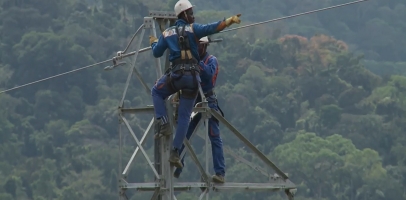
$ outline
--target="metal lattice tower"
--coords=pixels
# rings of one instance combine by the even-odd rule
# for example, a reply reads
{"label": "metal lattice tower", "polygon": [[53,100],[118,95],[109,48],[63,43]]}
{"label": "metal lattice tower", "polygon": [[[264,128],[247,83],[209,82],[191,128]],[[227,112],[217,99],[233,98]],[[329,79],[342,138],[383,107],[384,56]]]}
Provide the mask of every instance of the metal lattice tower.
{"label": "metal lattice tower", "polygon": [[[147,138],[154,138],[148,135],[154,123],[154,116],[151,120],[141,139],[139,140],[132,129],[125,115],[146,113],[153,114],[154,110],[153,106],[142,107],[138,108],[124,108],[124,102],[132,75],[134,74],[149,93],[150,89],[135,67],[135,62],[139,53],[152,49],[149,47],[141,49],[141,44],[146,29],[150,29],[151,35],[156,36],[156,31],[155,22],[157,22],[162,33],[169,26],[173,24],[177,18],[173,12],[151,11],[148,17],[144,17],[144,23],[137,31],[134,36],[140,32],[139,41],[136,42],[135,51],[125,54],[128,49],[118,52],[116,57],[113,58],[113,65],[104,69],[109,70],[126,63],[117,62],[125,57],[134,56],[130,72],[127,79],[123,95],[118,108],[119,122],[125,125],[137,144],[138,145],[123,171],[120,166],[119,180],[120,199],[124,199],[126,190],[130,189],[134,189],[138,191],[155,191],[151,200],[176,200],[174,191],[185,191],[195,188],[200,188],[202,192],[197,199],[209,198],[209,191],[222,191],[233,190],[256,191],[278,191],[283,190],[290,200],[293,200],[296,189],[296,185],[290,181],[287,175],[283,172],[248,140],[220,114],[213,109],[210,109],[201,89],[202,102],[193,109],[194,113],[202,113],[202,117],[191,138],[195,135],[200,126],[204,121],[206,125],[204,135],[198,135],[205,139],[205,152],[206,156],[205,169],[201,164],[188,140],[184,139],[185,149],[198,168],[203,181],[197,182],[174,182],[173,177],[174,168],[168,161],[174,135],[165,137],[155,140],[154,145],[154,156],[153,161],[147,154],[145,150],[142,146]],[[227,182],[223,184],[213,183],[209,177],[209,159],[210,151],[209,147],[210,143],[207,135],[208,129],[208,119],[212,116],[214,116],[250,149],[263,161],[265,165],[271,168],[275,171],[275,175],[270,175],[263,169],[257,166],[234,153],[230,148],[224,145],[224,151],[232,156],[237,160],[243,162],[269,178],[269,182],[265,183],[237,183]],[[126,180],[129,172],[130,167],[140,150],[155,176],[155,182],[145,183],[132,183],[131,180]],[[171,127],[176,128],[174,122],[176,103],[172,101],[173,95],[166,100],[166,105],[168,113],[173,113],[169,115]],[[162,72],[161,63],[159,58],[155,58],[157,79],[162,76]],[[168,59],[170,51],[166,51],[165,66],[164,70],[168,69],[170,64]],[[120,165],[122,161],[121,148],[122,150],[122,133],[120,128],[119,134],[120,140]],[[183,151],[181,157],[187,152]]]}

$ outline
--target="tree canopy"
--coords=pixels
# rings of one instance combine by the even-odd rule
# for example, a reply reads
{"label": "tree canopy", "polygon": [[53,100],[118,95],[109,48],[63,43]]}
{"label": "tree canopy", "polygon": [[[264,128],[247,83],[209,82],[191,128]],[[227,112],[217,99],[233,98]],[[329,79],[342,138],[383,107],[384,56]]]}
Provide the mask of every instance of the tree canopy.
{"label": "tree canopy", "polygon": [[[220,106],[231,123],[283,170],[298,187],[297,200],[374,200],[406,198],[406,74],[406,40],[405,33],[406,4],[403,0],[381,1],[371,0],[363,3],[213,36],[225,40],[221,43],[210,45],[207,50],[218,58],[220,69],[216,89]],[[0,95],[0,199],[14,200],[71,199],[93,199],[104,200],[118,198],[118,130],[117,108],[129,70],[128,64],[107,72],[100,66],[45,81],[5,93]],[[141,0],[99,0],[89,1],[67,0],[38,0],[34,1],[0,0],[0,86],[2,90],[34,81],[108,59],[124,48],[150,10],[172,10],[175,1]],[[219,20],[241,12],[242,25],[348,2],[317,0],[296,1],[256,0],[220,1],[194,1],[197,22],[206,23]],[[226,181],[245,182],[267,181],[263,176],[226,153]],[[220,126],[224,144],[249,161],[261,165],[258,159],[224,127]],[[151,105],[151,97],[135,79],[130,85],[126,105],[132,107]],[[224,200],[263,199],[286,199],[283,194],[257,193],[213,193],[211,197]],[[156,79],[151,52],[139,54],[136,67],[151,88]],[[133,164],[128,179],[134,182],[152,181],[152,174],[140,155]],[[153,115],[133,115],[128,119],[139,137],[148,125]],[[200,179],[192,162],[187,156],[186,165],[180,180]],[[135,148],[131,137],[125,137],[124,157],[130,157]],[[193,144],[199,158],[204,159],[203,142],[196,139]],[[144,199],[150,194],[127,191],[129,199]],[[147,139],[145,146],[148,154],[153,155],[152,137]],[[178,195],[178,199],[196,199],[192,193],[184,192]],[[144,37],[143,48],[149,44]]]}

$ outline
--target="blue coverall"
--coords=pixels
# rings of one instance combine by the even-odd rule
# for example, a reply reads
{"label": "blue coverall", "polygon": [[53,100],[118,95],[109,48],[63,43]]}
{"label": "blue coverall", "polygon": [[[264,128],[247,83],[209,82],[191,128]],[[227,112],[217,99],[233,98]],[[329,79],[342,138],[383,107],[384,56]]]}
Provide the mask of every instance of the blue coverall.
{"label": "blue coverall", "polygon": [[[155,57],[161,57],[167,48],[170,52],[169,61],[173,61],[181,57],[180,48],[178,44],[178,35],[176,34],[175,27],[185,25],[185,31],[189,37],[190,50],[193,56],[196,60],[200,60],[198,52],[198,40],[206,36],[217,33],[221,30],[220,25],[222,21],[220,21],[205,25],[193,23],[194,24],[188,24],[184,19],[179,19],[175,22],[175,26],[167,28],[159,38],[157,42],[151,44],[153,55]],[[183,144],[183,141],[186,135],[188,126],[189,126],[190,117],[196,97],[192,98],[188,98],[181,94],[180,97],[178,111],[178,123],[175,137],[173,143],[174,149],[180,150]],[[156,119],[161,119],[165,122],[169,121],[164,100],[169,96],[174,93],[170,91],[166,83],[167,75],[162,75],[152,89],[151,93],[155,110],[155,115]],[[184,74],[182,77],[174,82],[175,87],[179,90],[191,89],[192,90],[198,90],[198,89],[193,80],[193,75],[189,74]],[[179,75],[171,73],[172,78],[177,78]],[[196,72],[196,79],[200,82],[200,77]]]}
{"label": "blue coverall", "polygon": [[[209,129],[208,134],[211,142],[212,150],[212,155],[215,174],[225,176],[225,164],[223,152],[223,145],[222,140],[220,136],[219,121],[214,117],[209,118]],[[203,93],[206,93],[214,89],[215,86],[219,68],[217,58],[207,53],[199,64],[201,72],[200,71],[201,83]],[[186,136],[188,140],[189,140],[201,117],[201,113],[198,113],[192,120],[189,126],[188,131]],[[209,107],[219,111],[216,95],[210,95],[207,99]],[[174,173],[179,175],[182,171],[182,168],[177,168]],[[180,154],[181,154],[185,147],[183,144]],[[182,159],[182,163],[184,166],[184,156]],[[197,103],[201,101],[200,97],[196,102]]]}

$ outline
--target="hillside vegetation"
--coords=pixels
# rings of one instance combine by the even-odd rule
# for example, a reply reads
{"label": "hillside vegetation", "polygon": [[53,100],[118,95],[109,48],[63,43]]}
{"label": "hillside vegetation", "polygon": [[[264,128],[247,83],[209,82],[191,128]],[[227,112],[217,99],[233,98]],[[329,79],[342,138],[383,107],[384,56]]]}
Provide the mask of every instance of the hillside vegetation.
{"label": "hillside vegetation", "polygon": [[[365,200],[406,199],[406,78],[405,74],[406,60],[406,21],[406,3],[402,0],[383,1],[371,0],[364,3],[213,36],[225,40],[221,43],[210,45],[208,51],[219,59],[220,67],[216,90],[220,105],[227,119],[285,172],[298,187],[297,200]],[[111,71],[102,71],[109,63],[5,93],[0,95],[0,200],[60,200],[83,199],[105,200],[118,199],[118,129],[117,108],[129,70],[129,66],[121,66]],[[172,10],[175,1],[141,0],[95,0],[91,1],[67,0],[38,0],[34,1],[0,0],[0,86],[2,90],[112,58],[117,51],[123,50],[150,10]],[[303,0],[299,1],[255,0],[219,1],[195,1],[197,21],[203,23],[221,19],[242,12],[242,25],[343,3],[348,1]],[[226,182],[265,182],[266,178],[226,154]],[[215,193],[210,195],[216,200],[243,200],[250,199],[279,200],[286,199],[283,193]],[[130,85],[126,106],[139,107],[152,104],[151,97],[134,77]],[[254,163],[265,166],[222,125],[223,142],[235,152]],[[156,79],[151,51],[140,54],[135,64],[151,88]],[[153,181],[152,173],[143,157],[138,155],[127,180],[134,182]],[[138,136],[142,135],[153,115],[132,115],[129,120]],[[199,174],[188,156],[181,180],[199,181]],[[135,143],[128,133],[125,138],[124,156],[128,159],[134,150]],[[200,159],[204,159],[203,141],[195,138],[193,143]],[[127,194],[131,200],[146,199],[149,195],[128,190]],[[178,199],[196,199],[196,194],[188,193],[178,194]],[[145,145],[148,154],[153,155],[152,135]],[[142,46],[148,47],[147,30]]]}

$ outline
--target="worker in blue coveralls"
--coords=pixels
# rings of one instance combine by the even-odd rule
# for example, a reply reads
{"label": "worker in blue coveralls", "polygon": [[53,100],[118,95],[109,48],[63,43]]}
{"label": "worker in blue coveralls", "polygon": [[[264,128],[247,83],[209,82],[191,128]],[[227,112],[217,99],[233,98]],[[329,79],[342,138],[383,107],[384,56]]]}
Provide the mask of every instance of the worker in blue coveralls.
{"label": "worker in blue coveralls", "polygon": [[[216,94],[214,93],[214,89],[216,82],[219,69],[218,61],[216,57],[206,52],[208,44],[209,46],[209,41],[208,37],[204,37],[200,40],[199,49],[200,60],[199,64],[200,72],[201,84],[203,92],[208,102],[209,107],[219,112],[223,115],[222,111],[218,105]],[[208,127],[209,125],[208,134],[211,142],[212,150],[212,155],[215,174],[212,177],[213,182],[224,183],[225,169],[225,162],[223,152],[223,145],[222,140],[220,136],[219,121],[214,117],[209,118]],[[202,115],[203,114],[199,113],[193,117],[190,123],[188,131],[186,136],[189,141],[192,134],[200,120]],[[182,168],[177,168],[174,173],[174,177],[177,179],[182,171]],[[195,103],[201,102],[200,92]],[[180,151],[181,154],[185,146],[183,145]],[[182,164],[184,164],[184,156],[182,159]]]}
{"label": "worker in blue coveralls", "polygon": [[178,123],[176,133],[173,142],[173,147],[170,153],[169,162],[174,166],[179,168],[183,166],[180,159],[179,151],[181,148],[189,126],[190,117],[198,91],[198,85],[200,81],[200,68],[198,67],[199,57],[197,43],[200,38],[217,33],[232,24],[241,22],[240,18],[241,14],[236,15],[220,21],[204,25],[194,23],[193,6],[188,0],[180,0],[174,5],[174,10],[178,18],[174,26],[167,28],[159,38],[150,35],[150,43],[154,57],[161,57],[167,48],[170,51],[169,58],[171,65],[165,74],[158,79],[151,91],[155,113],[155,139],[172,134],[172,127],[170,127],[164,100],[169,96],[181,90],[178,112]]}

